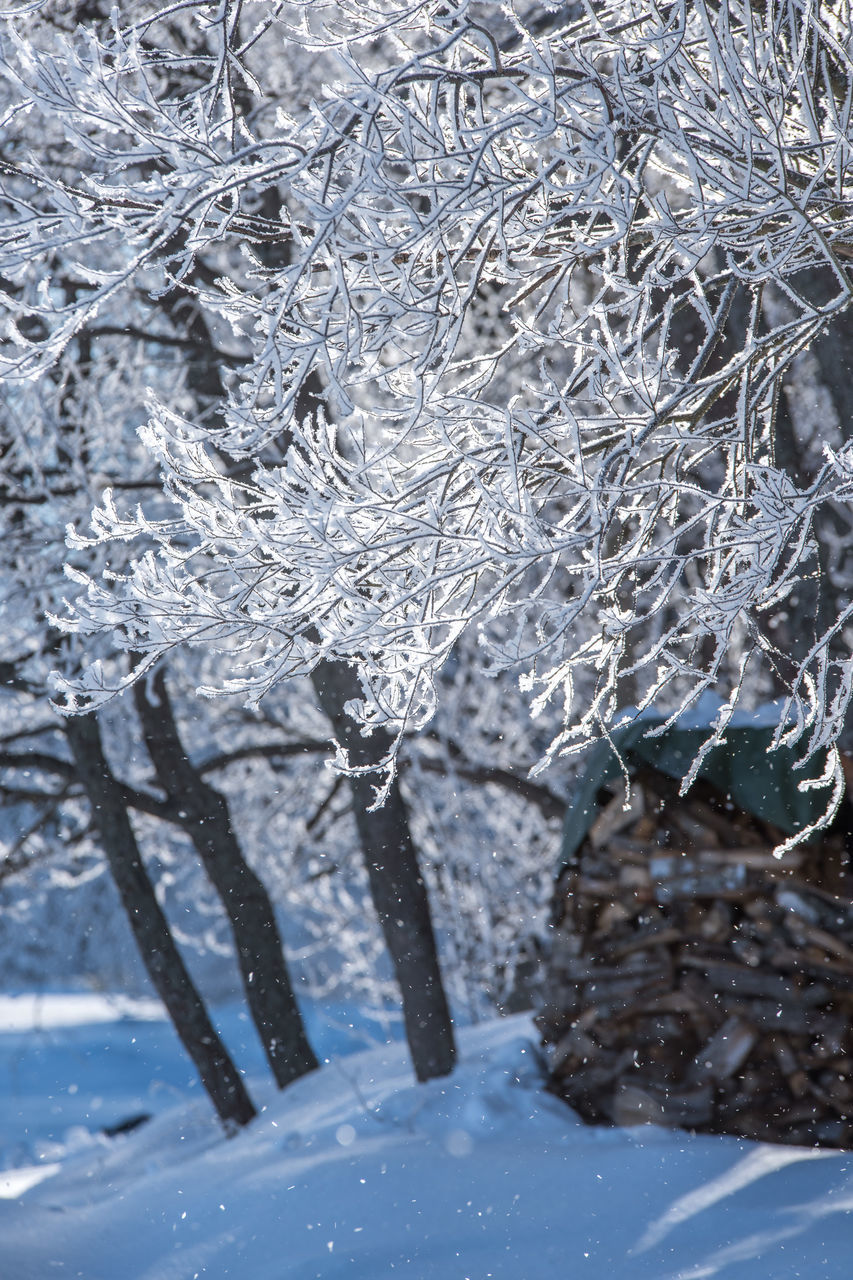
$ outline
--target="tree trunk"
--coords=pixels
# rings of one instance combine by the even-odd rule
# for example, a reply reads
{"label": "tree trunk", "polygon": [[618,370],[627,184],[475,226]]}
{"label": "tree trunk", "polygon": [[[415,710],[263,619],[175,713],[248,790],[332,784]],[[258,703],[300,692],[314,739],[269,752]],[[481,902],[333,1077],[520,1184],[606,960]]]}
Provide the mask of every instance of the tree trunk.
{"label": "tree trunk", "polygon": [[145,681],[136,684],[133,691],[146,745],[160,784],[181,814],[174,819],[189,836],[219,896],[231,926],[247,1001],[277,1085],[282,1088],[319,1065],[309,1044],[288,971],[272,903],[263,883],[248,865],[233,830],[226,797],[207,784],[189,760],[180,737],[161,669],[151,680],[152,701],[148,699]]}
{"label": "tree trunk", "polygon": [[185,966],[145,868],[119,786],[105,758],[96,716],[91,713],[66,719],[65,731],[81,783],[86,793],[108,862],[147,972],[197,1070],[216,1111],[228,1131],[247,1124],[257,1113],[234,1063],[213,1026],[203,1002]]}
{"label": "tree trunk", "polygon": [[[354,801],[355,818],[368,873],[371,892],[402,995],[405,1028],[415,1073],[420,1082],[451,1072],[456,1054],[453,1031],[440,971],[426,887],[419,868],[403,799],[395,780],[383,808],[369,812],[374,789],[369,774],[349,777]],[[353,720],[343,711],[346,702],[362,694],[355,674],[342,662],[325,661],[311,676],[322,708],[331,721],[338,741],[348,752],[352,763],[361,766],[375,763],[392,744],[388,734],[377,730],[366,740]]]}

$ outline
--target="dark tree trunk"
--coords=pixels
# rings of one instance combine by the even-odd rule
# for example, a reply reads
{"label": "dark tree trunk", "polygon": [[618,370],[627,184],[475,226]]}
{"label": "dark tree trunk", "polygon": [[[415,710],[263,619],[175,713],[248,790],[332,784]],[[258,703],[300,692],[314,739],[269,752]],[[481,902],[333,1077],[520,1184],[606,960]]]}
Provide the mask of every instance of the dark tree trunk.
{"label": "dark tree trunk", "polygon": [[[420,1082],[450,1073],[455,1057],[453,1029],[441,976],[427,893],[418,863],[401,792],[395,780],[383,808],[369,812],[373,797],[373,782],[369,774],[349,777],[353,795],[355,818],[366,864],[372,896],[401,991],[406,1033],[415,1073]],[[338,741],[348,752],[353,765],[373,765],[392,744],[387,734],[377,730],[367,740],[343,709],[348,700],[362,696],[355,674],[343,663],[326,661],[315,670],[312,679],[322,708],[331,721]]]}
{"label": "dark tree trunk", "polygon": [[247,1001],[275,1080],[281,1089],[319,1065],[308,1041],[287,968],[273,906],[263,883],[247,863],[233,829],[226,797],[206,783],[186,754],[174,717],[162,669],[150,680],[153,699],[149,700],[144,680],[134,685],[134,696],[146,744],[159,782],[180,813],[175,819],[189,836],[222,903],[231,926]]}
{"label": "dark tree trunk", "polygon": [[[830,394],[840,421],[841,431],[846,442],[853,434],[853,323],[848,312],[834,321],[814,342],[812,348],[823,382]],[[818,305],[826,305],[838,292],[839,284],[834,272],[827,268],[809,271],[806,295]]]}
{"label": "dark tree trunk", "polygon": [[204,1004],[185,966],[145,868],[121,792],[106,759],[95,714],[91,713],[66,719],[65,731],[81,784],[85,790],[108,862],[147,972],[201,1078],[208,1095],[227,1130],[246,1125],[257,1115],[244,1083],[211,1022]]}

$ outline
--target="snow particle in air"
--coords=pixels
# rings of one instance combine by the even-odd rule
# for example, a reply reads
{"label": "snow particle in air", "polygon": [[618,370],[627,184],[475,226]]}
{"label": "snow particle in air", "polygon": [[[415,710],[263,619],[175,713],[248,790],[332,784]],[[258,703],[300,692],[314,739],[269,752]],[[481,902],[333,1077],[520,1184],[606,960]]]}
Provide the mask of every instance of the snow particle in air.
{"label": "snow particle in air", "polygon": [[336,1131],[336,1140],[340,1145],[345,1147],[351,1145],[355,1139],[356,1135],[356,1130],[350,1123],[340,1124]]}
{"label": "snow particle in air", "polygon": [[454,1129],[447,1136],[445,1140],[445,1145],[449,1154],[456,1157],[463,1157],[471,1154],[473,1147],[473,1141],[470,1134],[463,1129]]}

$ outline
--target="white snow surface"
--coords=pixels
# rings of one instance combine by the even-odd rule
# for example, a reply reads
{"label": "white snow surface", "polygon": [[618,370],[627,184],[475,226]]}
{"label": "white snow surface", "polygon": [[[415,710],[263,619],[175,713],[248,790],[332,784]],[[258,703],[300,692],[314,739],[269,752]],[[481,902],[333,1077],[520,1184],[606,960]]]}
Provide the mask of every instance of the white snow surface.
{"label": "white snow surface", "polygon": [[[336,1058],[282,1094],[255,1078],[249,1084],[263,1111],[255,1123],[234,1138],[224,1138],[167,1023],[152,1016],[151,1005],[77,996],[65,1008],[59,999],[29,1002],[36,1018],[27,1028],[23,1001],[0,1000],[0,1277],[5,1280],[81,1277],[85,1280],[397,1280],[703,1280],[707,1277],[746,1280],[849,1280],[853,1273],[853,1155],[645,1129],[589,1128],[543,1090],[536,1035],[528,1016],[520,1015],[460,1031],[460,1064],[450,1078],[417,1085],[402,1045],[391,1045]],[[143,1110],[153,1117],[130,1133],[109,1137],[101,1130]],[[230,1041],[240,1038],[233,1011]]]}

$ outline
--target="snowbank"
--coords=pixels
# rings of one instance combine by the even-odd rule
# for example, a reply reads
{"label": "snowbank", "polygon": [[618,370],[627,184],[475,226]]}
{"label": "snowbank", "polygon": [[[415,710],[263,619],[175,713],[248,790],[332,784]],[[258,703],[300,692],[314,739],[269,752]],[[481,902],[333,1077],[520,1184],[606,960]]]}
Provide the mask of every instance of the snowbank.
{"label": "snowbank", "polygon": [[[541,1088],[535,1033],[524,1015],[461,1032],[462,1062],[452,1078],[417,1086],[400,1045],[338,1058],[282,1095],[253,1085],[266,1109],[249,1131],[226,1141],[203,1098],[156,1107],[153,1119],[129,1133],[107,1138],[90,1119],[33,1151],[31,1165],[7,1170],[0,1208],[0,1275],[9,1280],[40,1280],[56,1274],[95,1280],[335,1280],[383,1280],[409,1275],[414,1280],[735,1280],[850,1280],[853,1159],[847,1154],[767,1146],[644,1128],[630,1131],[587,1128]],[[175,1092],[184,1069],[165,1024],[131,1018],[95,1024],[115,1055],[122,1037],[136,1041],[137,1063],[116,1083],[123,1106],[151,1106],[138,1077],[160,1054],[160,1075]],[[18,1117],[26,1114],[6,1060],[4,1083]],[[49,1041],[58,1053],[64,1046],[59,1018]],[[18,1033],[0,1032],[3,1052]]]}

